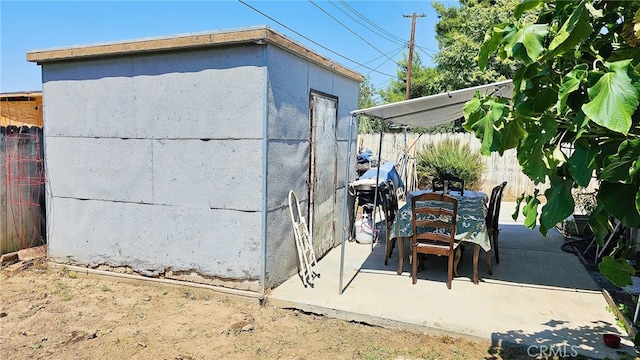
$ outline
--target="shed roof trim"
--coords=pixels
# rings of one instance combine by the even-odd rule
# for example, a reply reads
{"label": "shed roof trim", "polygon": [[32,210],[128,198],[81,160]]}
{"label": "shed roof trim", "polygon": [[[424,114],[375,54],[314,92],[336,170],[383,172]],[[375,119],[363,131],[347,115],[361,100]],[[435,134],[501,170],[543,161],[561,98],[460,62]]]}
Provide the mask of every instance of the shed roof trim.
{"label": "shed roof trim", "polygon": [[30,99],[41,98],[42,96],[42,92],[40,91],[36,91],[28,92],[22,91],[20,92],[10,92],[0,93],[0,101],[9,101],[26,99]]}
{"label": "shed roof trim", "polygon": [[153,52],[172,51],[184,49],[206,48],[232,45],[270,43],[311,61],[323,67],[331,70],[358,82],[364,81],[364,77],[360,74],[345,67],[333,61],[278,33],[267,26],[261,26],[241,29],[202,33],[197,33],[167,37],[143,39],[60,48],[28,51],[26,57],[28,61],[40,64],[59,61],[117,56],[147,52]]}

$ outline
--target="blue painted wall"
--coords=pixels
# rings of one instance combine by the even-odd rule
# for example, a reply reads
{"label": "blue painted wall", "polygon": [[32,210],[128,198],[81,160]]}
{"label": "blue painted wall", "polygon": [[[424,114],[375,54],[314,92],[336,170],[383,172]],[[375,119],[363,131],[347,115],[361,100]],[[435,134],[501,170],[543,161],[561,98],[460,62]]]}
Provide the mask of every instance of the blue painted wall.
{"label": "blue painted wall", "polygon": [[[265,271],[265,286],[274,287],[297,273],[297,259],[286,194],[293,188],[305,202],[309,163],[309,93],[312,88],[339,97],[338,149],[345,149],[350,111],[357,108],[358,83],[273,45],[252,45],[210,49],[125,55],[108,58],[45,63],[42,67],[47,170],[53,211],[49,216],[49,256],[58,261],[94,266],[125,267],[146,275],[196,274],[212,284],[260,292],[261,273]],[[342,208],[342,185],[344,181],[344,156],[340,156],[338,167],[337,210]],[[334,214],[339,230],[342,223],[342,212]],[[339,244],[342,234],[337,233],[330,246]],[[267,159],[266,174],[263,170],[264,155]],[[266,195],[262,190],[266,179]]]}

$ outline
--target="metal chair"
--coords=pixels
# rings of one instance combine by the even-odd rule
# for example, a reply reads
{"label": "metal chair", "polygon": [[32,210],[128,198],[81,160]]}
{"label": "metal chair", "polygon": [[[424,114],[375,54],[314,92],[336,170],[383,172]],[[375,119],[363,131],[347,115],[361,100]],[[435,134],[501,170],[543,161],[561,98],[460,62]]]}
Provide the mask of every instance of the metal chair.
{"label": "metal chair", "polygon": [[457,250],[457,244],[454,240],[456,227],[456,219],[458,207],[458,199],[448,195],[433,192],[415,196],[411,198],[412,220],[412,240],[411,244],[412,252],[412,282],[414,285],[417,281],[418,259],[418,254],[431,254],[448,257],[447,286],[450,290],[453,276],[455,251]]}
{"label": "metal chair", "polygon": [[448,174],[441,178],[434,178],[432,181],[432,191],[442,191],[448,193],[451,191],[455,191],[459,192],[463,196],[464,194],[465,182],[462,178],[449,174]]}
{"label": "metal chair", "polygon": [[398,202],[396,190],[393,181],[388,181],[381,187],[383,200],[383,207],[385,214],[386,231],[385,254],[385,264],[386,266],[395,246],[396,241],[392,238],[391,229],[398,210]]}
{"label": "metal chair", "polygon": [[[499,263],[499,219],[502,195],[507,183],[505,180],[503,183],[494,187],[490,197],[489,206],[486,218],[486,224],[491,243],[493,253],[495,253],[496,263]],[[491,265],[491,254],[487,252],[487,263]],[[489,273],[492,274],[491,268],[489,268]]]}

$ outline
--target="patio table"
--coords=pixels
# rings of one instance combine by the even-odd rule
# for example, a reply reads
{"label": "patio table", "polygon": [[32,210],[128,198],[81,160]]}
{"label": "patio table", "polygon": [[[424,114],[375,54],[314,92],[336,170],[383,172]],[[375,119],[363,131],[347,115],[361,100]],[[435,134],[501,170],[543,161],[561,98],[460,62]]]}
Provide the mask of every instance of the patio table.
{"label": "patio table", "polygon": [[[477,268],[480,249],[481,248],[490,253],[491,248],[491,244],[485,221],[485,216],[487,212],[487,205],[488,197],[486,193],[475,191],[465,190],[463,196],[456,192],[452,192],[449,194],[457,198],[458,202],[458,211],[456,221],[456,229],[455,240],[460,242],[472,244],[474,247],[473,264],[473,280],[476,285],[479,281]],[[412,237],[411,210],[411,197],[421,194],[432,190],[421,190],[408,193],[407,203],[399,209],[395,220],[392,225],[391,232],[393,238],[398,240],[399,256],[398,275],[402,274],[404,252],[403,239]],[[457,266],[460,258],[458,250],[456,256],[455,267],[457,276]],[[487,256],[487,265],[491,273],[491,267],[490,258]]]}

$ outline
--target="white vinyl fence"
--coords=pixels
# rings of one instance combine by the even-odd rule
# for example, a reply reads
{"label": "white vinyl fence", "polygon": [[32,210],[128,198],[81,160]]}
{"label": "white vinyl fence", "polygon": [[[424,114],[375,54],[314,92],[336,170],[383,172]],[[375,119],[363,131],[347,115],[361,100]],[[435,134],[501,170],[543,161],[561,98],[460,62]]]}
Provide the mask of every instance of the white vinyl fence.
{"label": "white vinyl fence", "polygon": [[[542,194],[549,184],[540,184],[536,185],[522,172],[517,159],[515,150],[508,150],[501,156],[495,152],[491,156],[484,157],[487,170],[483,177],[480,189],[475,189],[490,194],[493,187],[507,180],[507,185],[504,191],[503,200],[512,201],[524,193],[532,195],[536,186]],[[468,143],[471,149],[479,152],[481,143],[470,133],[457,133],[423,134],[408,133],[405,140],[405,134],[384,134],[380,158],[382,162],[391,161],[400,166],[406,144],[409,159],[415,159],[415,154],[423,149],[426,144],[436,144],[446,139],[458,139],[461,144]],[[380,134],[360,134],[358,138],[358,149],[371,149],[377,157],[380,140]]]}

